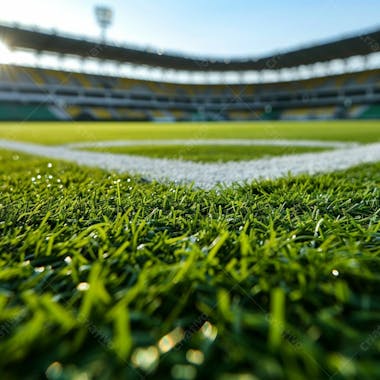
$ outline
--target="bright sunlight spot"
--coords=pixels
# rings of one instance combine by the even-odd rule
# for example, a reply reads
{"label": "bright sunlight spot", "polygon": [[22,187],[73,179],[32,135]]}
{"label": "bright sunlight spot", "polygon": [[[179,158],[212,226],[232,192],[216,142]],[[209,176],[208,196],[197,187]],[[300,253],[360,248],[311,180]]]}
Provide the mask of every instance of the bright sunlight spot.
{"label": "bright sunlight spot", "polygon": [[0,40],[0,63],[9,63],[11,60],[11,56],[12,54],[9,48],[4,41]]}

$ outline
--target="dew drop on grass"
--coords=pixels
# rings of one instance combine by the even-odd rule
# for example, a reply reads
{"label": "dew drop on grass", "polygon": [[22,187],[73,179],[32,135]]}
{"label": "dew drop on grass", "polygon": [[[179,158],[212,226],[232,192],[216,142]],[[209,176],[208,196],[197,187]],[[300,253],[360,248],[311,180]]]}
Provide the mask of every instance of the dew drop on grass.
{"label": "dew drop on grass", "polygon": [[339,271],[337,269],[333,269],[331,273],[332,273],[333,276],[338,277],[339,275]]}
{"label": "dew drop on grass", "polygon": [[66,264],[70,264],[72,262],[72,258],[70,256],[66,256],[64,260]]}
{"label": "dew drop on grass", "polygon": [[207,322],[209,321],[205,322],[201,328],[201,332],[205,338],[211,341],[214,341],[217,335],[218,331],[216,327],[209,322]]}
{"label": "dew drop on grass", "polygon": [[159,357],[159,353],[156,347],[154,346],[149,346],[151,347],[143,348],[137,348],[134,352],[132,356],[131,360],[134,366],[142,369],[147,371],[153,368],[155,365]]}
{"label": "dew drop on grass", "polygon": [[184,332],[181,328],[177,327],[169,333],[164,336],[160,339],[158,343],[158,347],[161,353],[165,353],[169,351],[175,347],[183,338],[184,336]]}
{"label": "dew drop on grass", "polygon": [[191,380],[195,378],[197,374],[197,371],[195,367],[191,365],[187,365],[178,364],[174,365],[171,371],[171,374],[174,379]]}
{"label": "dew drop on grass", "polygon": [[89,290],[90,286],[90,284],[86,282],[82,282],[77,285],[77,290],[83,292]]}
{"label": "dew drop on grass", "polygon": [[186,358],[189,362],[193,364],[198,365],[202,364],[204,360],[204,354],[199,350],[197,350],[189,349],[186,354]]}
{"label": "dew drop on grass", "polygon": [[49,365],[49,366],[46,370],[45,374],[48,380],[49,379],[56,379],[61,378],[62,373],[63,369],[62,364],[56,361]]}

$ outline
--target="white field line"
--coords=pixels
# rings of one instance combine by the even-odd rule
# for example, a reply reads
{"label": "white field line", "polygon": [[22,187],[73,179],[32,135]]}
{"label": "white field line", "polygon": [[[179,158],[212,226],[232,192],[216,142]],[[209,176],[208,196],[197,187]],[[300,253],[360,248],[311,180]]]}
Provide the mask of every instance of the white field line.
{"label": "white field line", "polygon": [[346,142],[326,141],[312,140],[291,140],[279,139],[275,140],[265,139],[204,139],[190,140],[167,139],[163,140],[120,140],[89,142],[67,144],[65,147],[72,148],[96,148],[119,147],[124,146],[128,147],[135,146],[216,146],[263,146],[300,147],[345,148],[356,146],[358,146],[358,143]]}
{"label": "white field line", "polygon": [[10,141],[0,140],[0,148],[17,151],[54,159],[62,159],[89,167],[94,167],[123,173],[127,172],[133,175],[140,175],[148,179],[163,182],[170,180],[179,183],[192,183],[200,188],[209,189],[219,184],[229,186],[235,183],[245,183],[253,180],[268,179],[276,179],[290,174],[295,175],[306,173],[313,174],[345,169],[364,163],[372,163],[380,161],[380,143],[369,144],[326,152],[298,154],[247,161],[219,163],[199,163],[187,161],[164,159],[158,159],[136,156],[71,150],[65,147],[51,147],[40,145]]}

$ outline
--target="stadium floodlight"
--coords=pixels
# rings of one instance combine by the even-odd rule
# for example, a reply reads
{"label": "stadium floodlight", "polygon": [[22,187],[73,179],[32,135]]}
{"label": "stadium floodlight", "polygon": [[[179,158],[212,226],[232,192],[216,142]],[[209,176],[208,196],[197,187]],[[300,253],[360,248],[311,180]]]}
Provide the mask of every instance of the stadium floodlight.
{"label": "stadium floodlight", "polygon": [[106,40],[106,33],[107,29],[112,23],[113,15],[113,13],[112,9],[106,6],[96,6],[95,9],[95,13],[96,19],[98,24],[101,29],[101,38],[104,43]]}

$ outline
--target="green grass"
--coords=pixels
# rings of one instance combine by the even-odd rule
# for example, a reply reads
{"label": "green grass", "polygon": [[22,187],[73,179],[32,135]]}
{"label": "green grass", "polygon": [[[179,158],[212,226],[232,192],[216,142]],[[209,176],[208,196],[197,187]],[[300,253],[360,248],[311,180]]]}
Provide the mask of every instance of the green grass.
{"label": "green grass", "polygon": [[[147,183],[139,179],[8,152],[0,152],[0,374],[2,379],[94,379],[193,379],[379,379],[380,258],[379,203],[380,164],[363,166],[334,174],[289,178],[208,192],[170,184]],[[79,134],[68,135],[69,125],[28,128],[22,126],[14,136],[23,140],[57,143],[79,139]],[[328,139],[357,139],[356,131],[345,132],[321,126]],[[363,124],[361,141],[373,141],[378,131],[372,124]],[[260,135],[261,123],[250,126],[238,126],[249,138]],[[317,128],[311,127],[304,137],[322,138]],[[121,128],[110,125],[110,139]],[[297,135],[283,124],[288,137]],[[96,138],[103,139],[106,133],[96,132]],[[41,135],[45,127],[50,133]],[[169,128],[157,125],[158,130]]]}
{"label": "green grass", "polygon": [[310,139],[363,142],[367,143],[380,141],[380,125],[378,121],[356,121],[286,122],[251,122],[195,123],[164,123],[160,124],[144,123],[0,123],[0,138],[49,144],[60,144],[74,142],[129,139],[180,139],[231,138],[293,139]]}
{"label": "green grass", "polygon": [[279,156],[289,154],[296,154],[308,152],[319,152],[327,150],[323,148],[299,147],[289,146],[285,147],[273,146],[200,146],[196,145],[188,146],[175,146],[171,145],[163,146],[154,146],[118,146],[112,147],[82,148],[85,150],[123,154],[127,154],[145,156],[156,158],[164,158],[188,160],[197,162],[234,161],[256,159],[271,156]]}

